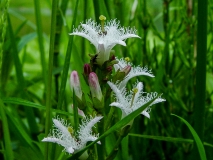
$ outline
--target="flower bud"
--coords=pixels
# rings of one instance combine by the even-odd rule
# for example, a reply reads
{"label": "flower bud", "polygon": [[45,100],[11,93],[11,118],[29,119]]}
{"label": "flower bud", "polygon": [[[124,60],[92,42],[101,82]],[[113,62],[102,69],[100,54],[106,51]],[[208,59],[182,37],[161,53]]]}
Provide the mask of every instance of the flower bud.
{"label": "flower bud", "polygon": [[70,84],[71,90],[74,90],[76,96],[81,100],[82,98],[82,92],[80,84],[79,77],[77,71],[73,71],[71,74],[70,79]]}
{"label": "flower bud", "polygon": [[89,79],[88,80],[90,88],[90,89],[92,96],[92,97],[96,97],[99,101],[102,101],[102,93],[99,83],[97,75],[93,72],[92,71],[89,75]]}
{"label": "flower bud", "polygon": [[112,72],[112,66],[109,66],[105,69],[109,72]]}
{"label": "flower bud", "polygon": [[91,68],[89,64],[84,64],[84,74],[87,78],[92,71]]}
{"label": "flower bud", "polygon": [[128,73],[131,71],[131,67],[132,66],[128,65],[126,66],[120,70],[120,72],[124,72],[125,74],[125,76],[129,74]]}

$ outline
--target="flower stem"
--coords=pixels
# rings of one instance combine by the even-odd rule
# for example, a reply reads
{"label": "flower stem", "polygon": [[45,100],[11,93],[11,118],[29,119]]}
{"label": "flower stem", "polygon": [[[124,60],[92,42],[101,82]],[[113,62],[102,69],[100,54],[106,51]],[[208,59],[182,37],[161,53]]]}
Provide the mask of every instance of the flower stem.
{"label": "flower stem", "polygon": [[114,146],[112,151],[111,151],[109,155],[106,159],[107,160],[109,160],[114,159],[117,154],[119,146],[124,137],[126,137],[127,136],[129,131],[131,127],[132,126],[128,125],[127,126],[123,128]]}
{"label": "flower stem", "polygon": [[37,28],[38,41],[39,45],[40,55],[42,70],[43,79],[44,83],[44,91],[46,91],[46,70],[47,72],[46,67],[45,56],[44,45],[43,38],[42,23],[41,17],[40,2],[39,0],[34,0],[35,11],[35,15]]}
{"label": "flower stem", "polygon": [[[204,129],[205,109],[205,103],[206,87],[206,63],[207,43],[207,8],[208,10],[207,4],[207,0],[198,0],[198,11],[197,36],[197,53],[196,82],[196,89],[195,106],[194,111],[195,109],[194,124],[194,128],[202,141],[203,141],[204,135]],[[197,159],[198,155],[198,150],[194,146],[194,149],[192,155],[192,159]]]}
{"label": "flower stem", "polygon": [[[56,16],[58,4],[58,0],[52,0],[52,8],[51,25],[50,38],[49,55],[48,75],[47,80],[46,105],[46,115],[45,130],[45,134],[47,137],[50,128],[51,122],[51,109],[52,111],[51,103],[52,81],[53,63],[54,44],[55,37],[56,23]],[[48,160],[49,150],[49,143],[45,143],[45,160]]]}
{"label": "flower stem", "polygon": [[[57,108],[60,109],[62,108],[64,97],[65,90],[67,78],[69,68],[70,64],[71,53],[72,49],[73,40],[73,36],[70,36],[67,49],[66,54],[63,70],[61,78],[61,83],[60,87],[58,103]],[[76,21],[77,13],[77,11],[79,0],[77,0],[75,6],[73,18],[71,30],[71,32],[73,31],[73,27]]]}

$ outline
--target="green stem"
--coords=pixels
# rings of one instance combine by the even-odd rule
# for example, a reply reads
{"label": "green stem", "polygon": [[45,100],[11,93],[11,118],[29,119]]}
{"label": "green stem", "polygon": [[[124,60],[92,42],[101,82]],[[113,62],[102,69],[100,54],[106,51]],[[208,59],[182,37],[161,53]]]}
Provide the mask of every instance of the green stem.
{"label": "green stem", "polygon": [[74,127],[76,128],[74,128],[76,132],[78,129],[79,122],[78,111],[78,102],[77,102],[74,90],[73,91],[73,105],[74,119],[75,126]]}
{"label": "green stem", "polygon": [[[198,19],[197,30],[198,28],[197,35],[197,57],[196,76],[196,92],[194,114],[195,114],[194,119],[194,128],[202,141],[203,141],[204,135],[204,129],[205,109],[205,105],[206,85],[206,62],[207,42],[207,4],[207,0],[198,0]],[[197,159],[198,155],[198,153],[197,149],[194,149],[192,155],[192,159]]]}
{"label": "green stem", "polygon": [[127,136],[129,131],[131,127],[130,125],[125,126],[127,127],[122,128],[122,130],[113,148],[113,150],[112,150],[107,158],[107,160],[109,160],[114,159],[117,154],[119,148],[119,144],[120,146],[122,139],[123,141],[123,138]]}
{"label": "green stem", "polygon": [[[105,156],[106,152],[105,153],[105,148],[106,142],[105,144],[105,139],[104,137],[101,141],[101,146],[99,147],[98,154],[98,159],[103,160],[105,160]],[[100,134],[100,135],[104,134],[104,123],[105,119],[104,121],[105,117],[103,114],[104,119],[103,117],[103,119],[98,125],[99,129],[98,127],[98,130]]]}
{"label": "green stem", "polygon": [[104,128],[105,132],[107,130],[112,120],[112,117],[114,113],[115,109],[115,107],[110,107],[110,110],[106,118],[106,120]]}
{"label": "green stem", "polygon": [[38,0],[34,0],[35,11],[35,15],[37,28],[38,41],[39,45],[40,55],[42,70],[43,79],[44,83],[44,91],[46,91],[46,70],[47,72],[46,67],[45,55],[44,46],[43,38],[42,23],[41,16],[40,5],[40,1]]}
{"label": "green stem", "polygon": [[5,107],[1,99],[0,100],[0,111],[3,128],[4,141],[5,145],[5,149],[6,153],[5,151],[6,156],[5,156],[7,160],[12,160],[14,159],[13,154],[11,142],[10,137],[9,129],[6,115],[4,109]]}
{"label": "green stem", "polygon": [[[46,103],[46,114],[45,131],[45,135],[47,136],[49,132],[51,121],[51,109],[52,111],[51,103],[52,81],[52,76],[53,66],[53,62],[54,44],[55,37],[56,23],[56,15],[58,4],[58,0],[52,0],[52,9],[51,24],[50,39],[49,56],[48,74],[47,82],[47,86]],[[45,160],[48,160],[48,158],[49,152],[48,154],[49,143],[45,143]]]}
{"label": "green stem", "polygon": [[[60,109],[62,108],[63,100],[64,100],[64,96],[66,84],[68,72],[70,64],[71,53],[72,49],[73,40],[73,36],[70,36],[67,49],[66,54],[63,70],[62,74],[61,83],[59,94],[59,97],[58,104],[57,108]],[[76,21],[77,13],[77,11],[79,0],[76,1],[76,2],[73,18],[71,32],[73,31],[73,27]]]}
{"label": "green stem", "polygon": [[[61,3],[60,8],[57,9],[56,28],[55,37],[54,52],[53,65],[56,70],[59,66],[59,60],[58,62],[59,57],[60,41],[61,34],[63,22],[63,17],[65,13],[67,8],[68,0],[63,0]],[[58,101],[59,95],[59,79],[60,73],[57,73],[53,76],[55,76],[54,81],[55,79],[55,100]]]}

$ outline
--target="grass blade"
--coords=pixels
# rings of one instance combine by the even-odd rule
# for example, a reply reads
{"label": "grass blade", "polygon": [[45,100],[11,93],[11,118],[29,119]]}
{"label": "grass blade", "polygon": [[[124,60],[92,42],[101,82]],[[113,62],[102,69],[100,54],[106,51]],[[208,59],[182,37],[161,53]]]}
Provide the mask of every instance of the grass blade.
{"label": "grass blade", "polygon": [[5,107],[1,99],[0,100],[0,112],[3,125],[4,140],[5,144],[6,155],[6,159],[11,160],[15,159],[13,157],[13,153],[11,143],[9,130],[8,125],[7,118],[5,113],[4,108]]}
{"label": "grass blade", "polygon": [[187,121],[180,117],[174,114],[170,114],[172,115],[176,117],[177,117],[186,124],[192,134],[198,149],[198,151],[200,155],[201,160],[207,160],[206,157],[205,150],[202,142],[195,130],[193,128]]}
{"label": "grass blade", "polygon": [[[73,40],[73,36],[70,36],[67,49],[66,54],[63,70],[63,71],[61,79],[61,84],[60,89],[58,104],[57,108],[60,109],[61,109],[63,103],[65,91],[66,84],[67,78],[70,62],[72,48]],[[71,32],[73,31],[73,27],[76,21],[77,13],[77,11],[79,0],[77,0],[75,6],[75,8],[73,18]]]}

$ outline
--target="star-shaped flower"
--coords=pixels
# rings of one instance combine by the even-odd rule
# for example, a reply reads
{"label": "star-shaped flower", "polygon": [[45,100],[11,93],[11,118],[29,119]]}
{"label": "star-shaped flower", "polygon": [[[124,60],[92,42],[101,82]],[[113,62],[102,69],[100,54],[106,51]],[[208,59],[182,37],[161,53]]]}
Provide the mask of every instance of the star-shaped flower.
{"label": "star-shaped flower", "polygon": [[88,40],[95,46],[97,54],[98,54],[97,61],[98,64],[101,65],[106,61],[109,60],[110,51],[116,44],[120,44],[121,45],[126,46],[125,40],[128,38],[134,38],[132,37],[140,38],[136,33],[136,29],[126,28],[122,27],[121,28],[119,23],[116,19],[108,21],[107,21],[104,27],[104,32],[103,30],[103,26],[100,25],[93,21],[94,20],[88,19],[85,24],[81,23],[81,25],[77,28],[73,30],[75,31],[69,35],[77,35],[85,38]]}
{"label": "star-shaped flower", "polygon": [[138,76],[142,76],[142,75],[151,77],[155,77],[154,76],[151,71],[150,69],[149,71],[147,67],[142,67],[138,66],[134,67],[132,63],[127,61],[124,59],[123,58],[119,59],[116,58],[117,61],[118,59],[118,64],[115,64],[114,67],[116,72],[118,69],[122,70],[124,68],[129,65],[130,67],[131,65],[131,69],[130,71],[125,77],[119,84],[118,86],[120,89],[124,88],[129,80],[134,77]]}
{"label": "star-shaped flower", "polygon": [[[110,86],[116,97],[116,101],[111,103],[110,106],[114,106],[120,108],[122,111],[122,118],[123,118],[132,112],[139,108],[145,104],[158,96],[156,92],[152,93],[147,93],[143,92],[143,86],[142,82],[138,82],[138,83],[128,95],[125,88],[121,89],[119,89],[118,85],[108,81],[108,85]],[[159,97],[153,102],[142,112],[140,113],[149,118],[150,118],[149,112],[151,111],[150,105],[151,106],[154,104],[165,101],[165,99],[163,99],[160,97]]]}
{"label": "star-shaped flower", "polygon": [[98,122],[102,119],[102,116],[98,116],[93,118],[91,117],[86,117],[82,120],[82,124],[79,126],[79,130],[77,132],[73,133],[73,129],[67,123],[67,122],[62,119],[58,118],[57,119],[53,119],[54,127],[54,128],[52,131],[52,135],[50,135],[42,140],[44,142],[51,142],[56,143],[64,147],[66,152],[71,153],[71,154],[76,152],[84,148],[85,147],[87,142],[90,141],[95,141],[98,137],[98,135],[96,135],[92,134],[92,127]]}

